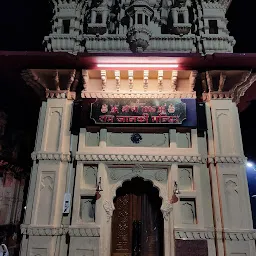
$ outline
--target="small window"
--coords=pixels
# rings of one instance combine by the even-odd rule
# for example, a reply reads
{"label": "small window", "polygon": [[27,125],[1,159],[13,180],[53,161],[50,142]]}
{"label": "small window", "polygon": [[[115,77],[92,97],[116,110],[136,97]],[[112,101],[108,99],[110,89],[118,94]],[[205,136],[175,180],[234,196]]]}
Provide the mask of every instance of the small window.
{"label": "small window", "polygon": [[102,14],[101,13],[97,13],[96,16],[96,23],[98,24],[102,23]]}
{"label": "small window", "polygon": [[142,18],[142,14],[138,14],[138,24],[142,24],[143,23],[142,20],[143,16]]}
{"label": "small window", "polygon": [[145,24],[148,25],[148,16],[146,14],[145,19]]}
{"label": "small window", "polygon": [[70,20],[63,20],[62,24],[63,22],[63,33],[65,34],[69,34],[70,32]]}
{"label": "small window", "polygon": [[218,29],[217,20],[211,20],[207,21],[209,22],[209,34],[218,34]]}
{"label": "small window", "polygon": [[184,17],[183,13],[178,13],[178,23],[184,23]]}

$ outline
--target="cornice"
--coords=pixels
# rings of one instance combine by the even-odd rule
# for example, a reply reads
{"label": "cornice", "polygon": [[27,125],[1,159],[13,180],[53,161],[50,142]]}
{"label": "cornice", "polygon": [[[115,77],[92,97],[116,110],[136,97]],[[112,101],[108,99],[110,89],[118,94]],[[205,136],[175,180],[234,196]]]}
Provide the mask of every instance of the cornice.
{"label": "cornice", "polygon": [[166,92],[157,93],[159,92],[137,93],[130,93],[110,92],[105,91],[107,92],[102,91],[98,92],[94,92],[82,91],[81,93],[81,97],[84,98],[196,98],[196,92]]}
{"label": "cornice", "polygon": [[101,161],[107,162],[111,162],[115,161],[120,162],[148,162],[153,163],[151,162],[170,163],[197,163],[199,164],[206,163],[206,159],[200,156],[185,156],[179,155],[175,156],[171,155],[154,155],[124,154],[100,154],[80,153],[78,152],[75,157],[76,160],[79,161],[102,162]]}
{"label": "cornice", "polygon": [[220,240],[224,238],[225,240],[234,241],[241,241],[256,240],[256,231],[254,230],[214,230],[213,228],[209,229],[192,229],[188,230],[187,228],[175,228],[175,239],[179,239],[198,240],[208,240],[215,239],[216,237]]}
{"label": "cornice", "polygon": [[68,234],[72,237],[99,237],[100,235],[100,229],[98,226],[92,227],[87,226],[73,227],[72,226],[66,227],[43,226],[35,226],[22,224],[21,227],[21,234],[25,235],[38,236],[59,236]]}
{"label": "cornice", "polygon": [[55,160],[65,162],[69,162],[71,160],[71,156],[70,153],[53,152],[35,151],[34,150],[31,155],[32,160]]}

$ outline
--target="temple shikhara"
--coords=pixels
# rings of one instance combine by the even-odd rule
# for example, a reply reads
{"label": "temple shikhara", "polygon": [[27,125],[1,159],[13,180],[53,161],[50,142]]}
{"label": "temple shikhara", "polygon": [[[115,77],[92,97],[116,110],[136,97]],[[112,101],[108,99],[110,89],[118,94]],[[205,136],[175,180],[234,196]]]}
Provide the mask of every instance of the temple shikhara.
{"label": "temple shikhara", "polygon": [[255,57],[232,53],[235,40],[229,33],[225,16],[231,0],[55,0],[51,3],[53,8],[52,31],[44,39],[46,52],[5,56],[4,66],[15,65],[26,84],[32,88],[42,101],[38,122],[37,135],[32,157],[33,163],[24,219],[21,228],[22,239],[20,249],[20,256],[237,256],[254,256],[256,233],[253,228],[245,167],[246,160],[243,151],[238,112],[239,104],[246,92],[256,80],[256,74],[252,71],[256,66]]}

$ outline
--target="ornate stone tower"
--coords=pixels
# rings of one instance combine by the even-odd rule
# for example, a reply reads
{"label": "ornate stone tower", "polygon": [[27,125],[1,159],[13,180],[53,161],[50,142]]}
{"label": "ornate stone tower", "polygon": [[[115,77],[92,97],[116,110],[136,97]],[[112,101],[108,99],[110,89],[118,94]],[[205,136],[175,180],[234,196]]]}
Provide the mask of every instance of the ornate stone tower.
{"label": "ornate stone tower", "polygon": [[52,33],[45,38],[46,48],[47,51],[66,51],[71,53],[84,52],[152,52],[198,52],[203,54],[217,52],[232,52],[235,41],[227,29],[227,22],[225,15],[228,5],[230,1],[204,0],[200,1],[196,0],[105,0],[87,1],[83,0],[63,1],[54,1],[54,13]]}
{"label": "ornate stone tower", "polygon": [[84,52],[83,38],[82,34],[86,8],[86,0],[53,0],[54,10],[54,15],[52,21],[52,31],[49,36],[46,36],[44,42],[46,46],[46,51],[73,52]]}

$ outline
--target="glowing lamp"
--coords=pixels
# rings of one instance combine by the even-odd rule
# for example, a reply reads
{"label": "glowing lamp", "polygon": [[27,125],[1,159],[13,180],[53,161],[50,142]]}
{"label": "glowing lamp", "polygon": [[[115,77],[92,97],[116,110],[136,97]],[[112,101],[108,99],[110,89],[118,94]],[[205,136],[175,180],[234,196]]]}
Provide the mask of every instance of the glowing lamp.
{"label": "glowing lamp", "polygon": [[97,64],[97,67],[100,68],[118,68],[116,69],[121,68],[137,69],[141,68],[145,69],[150,68],[157,68],[161,69],[168,68],[177,68],[180,66],[177,64]]}
{"label": "glowing lamp", "polygon": [[246,163],[247,167],[251,167],[250,168],[254,166],[252,162],[248,162]]}

